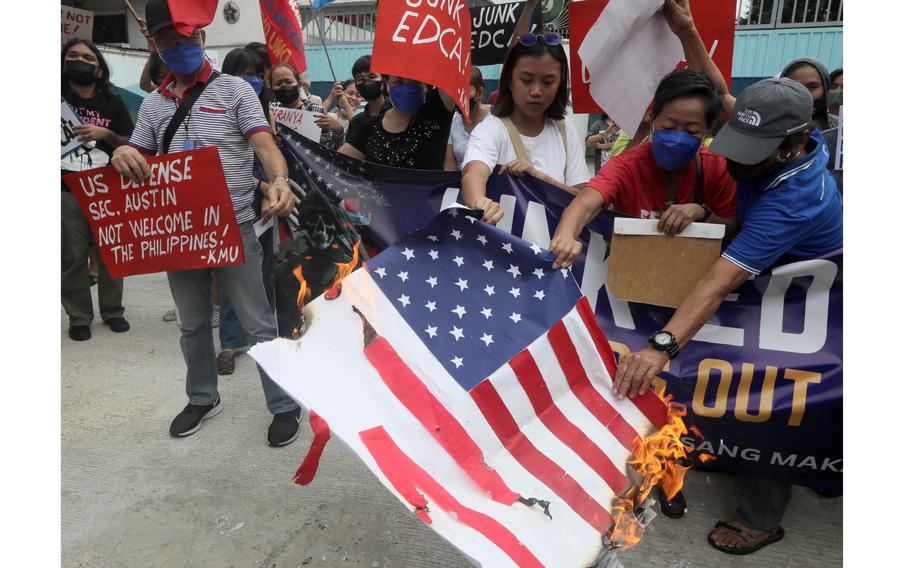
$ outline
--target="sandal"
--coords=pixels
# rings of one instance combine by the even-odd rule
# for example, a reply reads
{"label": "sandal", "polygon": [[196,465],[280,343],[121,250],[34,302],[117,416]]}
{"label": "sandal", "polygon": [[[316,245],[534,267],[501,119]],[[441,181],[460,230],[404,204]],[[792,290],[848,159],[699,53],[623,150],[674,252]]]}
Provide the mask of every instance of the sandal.
{"label": "sandal", "polygon": [[783,528],[779,526],[769,532],[768,536],[762,540],[760,535],[766,531],[758,531],[740,528],[725,522],[721,521],[716,523],[715,528],[723,528],[733,532],[743,540],[746,545],[741,547],[721,545],[717,544],[711,537],[712,532],[707,537],[708,542],[712,547],[725,553],[736,555],[747,555],[757,551],[766,546],[774,543],[780,540],[784,537],[785,533]]}
{"label": "sandal", "polygon": [[218,355],[216,360],[218,373],[220,375],[228,375],[233,374],[235,368],[234,361],[234,352],[231,350],[223,350]]}

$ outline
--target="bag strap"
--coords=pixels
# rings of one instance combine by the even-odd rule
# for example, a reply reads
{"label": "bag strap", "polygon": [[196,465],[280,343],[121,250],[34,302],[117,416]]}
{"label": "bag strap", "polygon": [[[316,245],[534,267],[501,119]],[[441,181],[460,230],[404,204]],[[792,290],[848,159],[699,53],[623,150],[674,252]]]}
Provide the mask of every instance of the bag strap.
{"label": "bag strap", "polygon": [[569,160],[568,139],[566,127],[564,119],[556,121],[556,124],[561,136],[565,151],[566,155],[565,165],[564,172],[564,180],[567,180],[568,164]]}
{"label": "bag strap", "polygon": [[221,74],[213,69],[208,80],[205,84],[198,83],[184,93],[184,96],[176,111],[165,130],[162,146],[165,154],[169,153],[170,145],[177,130],[189,113],[193,105],[208,85]]}
{"label": "bag strap", "polygon": [[[521,138],[520,134],[512,121],[510,117],[504,117],[500,119],[506,127],[511,142],[518,158],[522,158],[530,161],[530,158]],[[564,173],[564,179],[566,179],[568,168],[568,163],[569,159],[568,152],[568,139],[566,127],[564,120],[557,120],[555,123],[560,134],[566,154]]]}
{"label": "bag strap", "polygon": [[510,117],[503,117],[501,120],[505,126],[509,135],[510,140],[515,151],[517,157],[529,160],[529,156],[518,131]]}
{"label": "bag strap", "polygon": [[701,205],[705,204],[704,199],[703,168],[700,156],[700,150],[695,155],[695,166],[694,203]]}

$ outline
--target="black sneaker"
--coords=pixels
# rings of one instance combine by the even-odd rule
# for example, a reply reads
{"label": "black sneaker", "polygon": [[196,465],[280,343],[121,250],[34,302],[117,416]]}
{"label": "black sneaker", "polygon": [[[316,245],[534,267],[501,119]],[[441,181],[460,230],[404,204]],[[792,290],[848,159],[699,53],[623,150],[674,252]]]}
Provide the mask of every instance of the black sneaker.
{"label": "black sneaker", "polygon": [[109,326],[112,331],[116,333],[122,333],[127,331],[130,329],[130,325],[127,320],[121,317],[114,317],[116,318],[111,318],[104,323]]}
{"label": "black sneaker", "polygon": [[91,334],[90,327],[86,325],[74,325],[69,327],[68,333],[70,338],[75,341],[83,341],[91,339]]}
{"label": "black sneaker", "polygon": [[209,405],[198,405],[188,404],[173,420],[170,427],[170,434],[175,437],[183,437],[191,435],[200,429],[203,421],[218,414],[222,409],[219,396],[214,403]]}
{"label": "black sneaker", "polygon": [[298,434],[301,410],[299,406],[296,410],[275,414],[272,422],[268,430],[268,442],[270,446],[278,447],[289,444],[297,438]]}

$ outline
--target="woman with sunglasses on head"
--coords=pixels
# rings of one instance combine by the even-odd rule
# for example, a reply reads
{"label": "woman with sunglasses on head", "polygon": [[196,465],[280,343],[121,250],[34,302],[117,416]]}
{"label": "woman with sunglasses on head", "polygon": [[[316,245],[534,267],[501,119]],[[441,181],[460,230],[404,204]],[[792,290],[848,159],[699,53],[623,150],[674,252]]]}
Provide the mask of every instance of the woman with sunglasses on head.
{"label": "woman with sunglasses on head", "polygon": [[541,34],[521,34],[507,54],[500,79],[498,100],[491,114],[475,128],[463,160],[462,193],[466,206],[483,211],[483,221],[496,224],[505,212],[499,204],[486,197],[486,185],[496,166],[500,165],[498,173],[508,172],[521,177],[529,174],[572,193],[577,193],[590,178],[585,161],[585,151],[581,139],[571,124],[564,121],[568,99],[568,63],[558,33]]}

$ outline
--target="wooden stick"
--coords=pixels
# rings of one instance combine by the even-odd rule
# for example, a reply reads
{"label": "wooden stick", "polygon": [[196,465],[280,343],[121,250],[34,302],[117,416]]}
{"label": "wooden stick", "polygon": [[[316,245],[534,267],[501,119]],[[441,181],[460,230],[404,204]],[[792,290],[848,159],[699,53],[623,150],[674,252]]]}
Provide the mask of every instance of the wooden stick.
{"label": "wooden stick", "polygon": [[129,0],[124,0],[124,4],[125,4],[127,8],[138,23],[142,20],[135,10],[133,6],[131,4]]}

